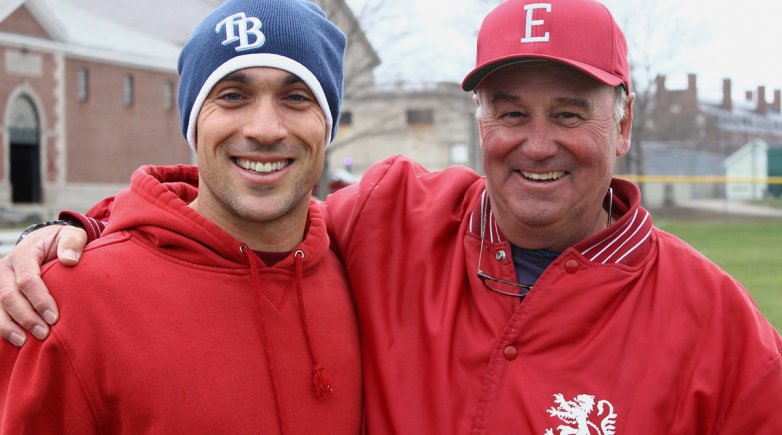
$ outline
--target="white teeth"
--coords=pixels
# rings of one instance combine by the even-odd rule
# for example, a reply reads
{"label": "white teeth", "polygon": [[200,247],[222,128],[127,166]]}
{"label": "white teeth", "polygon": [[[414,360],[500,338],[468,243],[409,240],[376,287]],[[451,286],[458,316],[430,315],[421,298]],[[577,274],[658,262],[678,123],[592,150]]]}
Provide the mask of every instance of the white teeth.
{"label": "white teeth", "polygon": [[236,159],[237,164],[244,169],[259,173],[270,173],[278,171],[284,168],[288,163],[287,161],[269,162],[260,162],[242,159]]}
{"label": "white teeth", "polygon": [[563,171],[554,171],[541,173],[537,173],[522,171],[522,175],[526,178],[534,180],[542,181],[546,181],[555,180],[560,178],[564,176],[565,172]]}

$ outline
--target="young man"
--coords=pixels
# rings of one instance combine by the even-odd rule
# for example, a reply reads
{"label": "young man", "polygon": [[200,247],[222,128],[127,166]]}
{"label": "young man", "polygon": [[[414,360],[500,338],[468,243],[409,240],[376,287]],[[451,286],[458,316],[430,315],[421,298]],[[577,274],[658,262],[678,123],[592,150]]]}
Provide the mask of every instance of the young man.
{"label": "young man", "polygon": [[633,98],[624,36],[606,8],[593,0],[507,0],[487,16],[478,36],[478,62],[462,83],[465,90],[476,92],[486,179],[463,167],[432,173],[403,158],[391,158],[372,167],[357,186],[341,190],[327,199],[327,220],[332,238],[347,268],[360,322],[367,422],[369,433],[522,434],[782,434],[782,369],[780,337],[758,311],[745,288],[683,242],[654,227],[635,184],[611,178],[616,161],[630,146]]}
{"label": "young man", "polygon": [[325,147],[334,134],[341,98],[345,38],[316,5],[300,0],[230,0],[215,10],[201,23],[181,52],[179,101],[183,132],[197,155],[198,167],[143,167],[133,174],[130,189],[119,194],[112,205],[115,216],[98,243],[86,250],[77,269],[53,263],[45,266],[42,277],[58,301],[63,317],[46,342],[31,343],[21,349],[3,343],[0,352],[0,434],[176,433],[359,434],[362,422],[359,348],[356,320],[343,267],[331,250],[323,216],[309,196],[322,171]]}

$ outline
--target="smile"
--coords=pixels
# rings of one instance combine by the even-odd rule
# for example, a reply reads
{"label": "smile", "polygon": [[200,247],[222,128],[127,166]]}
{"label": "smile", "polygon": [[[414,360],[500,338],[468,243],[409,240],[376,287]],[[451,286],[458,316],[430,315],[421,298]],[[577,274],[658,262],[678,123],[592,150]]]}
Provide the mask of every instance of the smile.
{"label": "smile", "polygon": [[539,173],[529,172],[525,171],[521,171],[521,173],[524,178],[536,181],[551,181],[556,180],[561,178],[565,175],[565,171],[555,171]]}
{"label": "smile", "polygon": [[274,162],[261,162],[237,158],[235,160],[238,166],[246,170],[262,174],[270,174],[281,170],[290,164],[289,160],[285,160]]}

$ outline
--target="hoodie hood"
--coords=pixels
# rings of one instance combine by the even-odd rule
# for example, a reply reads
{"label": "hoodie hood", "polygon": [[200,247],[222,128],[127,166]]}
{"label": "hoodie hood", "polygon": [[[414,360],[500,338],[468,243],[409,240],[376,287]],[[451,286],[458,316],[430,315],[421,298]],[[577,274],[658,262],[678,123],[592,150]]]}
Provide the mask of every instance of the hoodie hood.
{"label": "hoodie hood", "polygon": [[[176,165],[163,167],[143,166],[132,173],[130,188],[121,191],[114,199],[110,220],[103,235],[128,231],[140,239],[149,243],[162,253],[188,262],[211,267],[247,268],[247,256],[242,253],[243,242],[236,239],[214,223],[188,206],[198,195],[198,170],[196,166]],[[303,272],[317,265],[330,248],[324,220],[314,200],[310,200],[307,236],[293,251],[300,250],[307,254]],[[294,271],[294,260],[292,255],[272,267]]]}

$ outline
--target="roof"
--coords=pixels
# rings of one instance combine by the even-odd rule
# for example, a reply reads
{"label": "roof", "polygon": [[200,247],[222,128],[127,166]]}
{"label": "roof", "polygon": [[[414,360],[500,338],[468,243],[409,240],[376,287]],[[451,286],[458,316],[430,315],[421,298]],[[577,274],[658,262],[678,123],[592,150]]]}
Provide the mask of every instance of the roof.
{"label": "roof", "polygon": [[80,46],[165,59],[177,59],[181,47],[162,39],[157,38],[110,20],[106,19],[86,10],[62,0],[31,0],[37,3],[44,5],[64,29],[65,42]]}
{"label": "roof", "polygon": [[196,26],[217,6],[223,2],[221,0],[71,0],[65,0],[70,4],[80,7],[106,19],[140,31],[147,35],[166,41],[171,44],[180,47],[185,43]]}
{"label": "roof", "polygon": [[19,3],[13,11],[0,11],[0,17],[6,18],[20,7],[27,7],[30,13],[49,34],[51,40],[43,40],[25,35],[0,33],[0,41],[13,45],[32,47],[45,50],[63,52],[71,56],[113,63],[121,63],[174,71],[180,49],[178,45],[104,18],[76,5],[70,0],[26,0]]}

